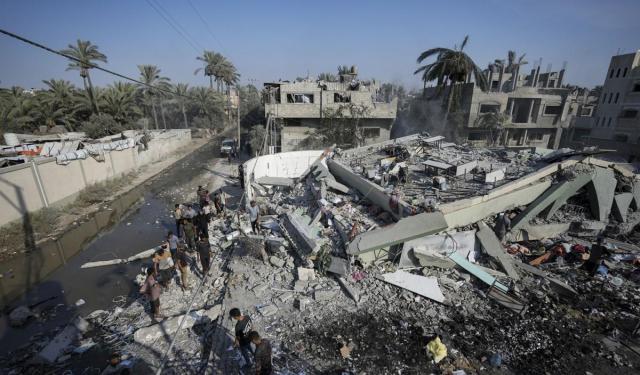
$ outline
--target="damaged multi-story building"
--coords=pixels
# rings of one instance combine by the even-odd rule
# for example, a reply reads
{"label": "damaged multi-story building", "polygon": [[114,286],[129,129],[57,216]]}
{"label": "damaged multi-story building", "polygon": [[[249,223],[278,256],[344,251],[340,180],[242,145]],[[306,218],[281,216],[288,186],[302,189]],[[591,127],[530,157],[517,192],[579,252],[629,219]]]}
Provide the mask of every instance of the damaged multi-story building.
{"label": "damaged multi-story building", "polygon": [[[566,65],[560,71],[552,71],[549,65],[545,74],[540,71],[540,62],[537,62],[528,74],[520,74],[520,68],[507,69],[506,64],[491,64],[483,71],[488,83],[488,90],[483,92],[475,82],[467,82],[462,85],[458,110],[463,115],[458,130],[459,141],[466,141],[477,146],[484,146],[491,143],[512,147],[529,147],[558,148],[563,130],[568,127],[575,112],[572,104],[575,100],[575,91],[563,86],[566,73]],[[492,141],[494,129],[490,130],[480,120],[482,116],[493,112],[503,114],[505,119],[499,126],[501,133],[496,140]],[[437,95],[439,87],[427,87],[424,95],[432,100],[440,100],[443,94]]]}
{"label": "damaged multi-story building", "polygon": [[361,110],[358,124],[362,145],[345,144],[341,146],[360,146],[383,141],[389,139],[392,125],[396,117],[397,99],[393,99],[388,102],[383,101],[378,94],[380,84],[374,80],[368,81],[358,79],[357,67],[353,66],[348,71],[340,71],[335,81],[313,80],[307,79],[293,82],[285,81],[264,83],[265,117],[271,120],[273,125],[268,124],[271,152],[284,152],[300,149],[302,142],[324,125],[323,121],[327,115],[341,107],[356,106]]}
{"label": "damaged multi-story building", "polygon": [[612,56],[600,95],[597,101],[597,108],[592,114],[576,121],[572,126],[568,140],[568,145],[572,147],[589,146],[597,146],[603,149],[615,150],[619,154],[630,160],[640,158],[640,50],[633,53]]}

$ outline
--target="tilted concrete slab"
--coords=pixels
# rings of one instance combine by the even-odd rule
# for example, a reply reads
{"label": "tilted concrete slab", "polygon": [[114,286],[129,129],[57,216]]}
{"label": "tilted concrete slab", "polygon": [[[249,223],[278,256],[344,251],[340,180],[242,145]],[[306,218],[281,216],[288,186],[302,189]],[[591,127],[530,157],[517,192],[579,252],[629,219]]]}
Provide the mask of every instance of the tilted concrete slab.
{"label": "tilted concrete slab", "polygon": [[497,195],[492,192],[482,196],[464,199],[440,205],[439,207],[445,216],[446,220],[449,224],[449,229],[452,229],[469,225],[486,218],[516,207],[526,205],[533,201],[551,186],[551,181],[541,181],[530,185],[526,185],[517,189],[504,191],[501,195]]}
{"label": "tilted concrete slab", "polygon": [[428,235],[437,233],[444,230],[448,227],[446,220],[441,212],[435,212],[431,213],[424,213],[404,218],[398,222],[379,229],[359,234],[348,246],[347,250],[348,254],[355,255],[398,244],[417,238]]}
{"label": "tilted concrete slab", "polygon": [[634,197],[633,193],[628,192],[626,193],[618,194],[614,196],[612,208],[612,213],[616,220],[622,222],[626,222],[629,208]]}
{"label": "tilted concrete slab", "polygon": [[519,275],[513,266],[513,259],[505,252],[501,243],[492,229],[487,226],[484,222],[478,222],[479,231],[475,233],[481,245],[490,256],[498,261],[509,277],[513,278],[515,280],[519,280],[520,276]]}
{"label": "tilted concrete slab", "polygon": [[588,187],[589,200],[591,207],[592,214],[596,220],[606,221],[611,211],[617,182],[614,174],[613,169],[596,167],[592,180]]}
{"label": "tilted concrete slab", "polygon": [[640,209],[640,180],[637,180],[633,182],[632,193],[634,197],[634,204],[636,209]]}
{"label": "tilted concrete slab", "polygon": [[438,279],[435,277],[428,277],[417,275],[402,271],[396,271],[394,272],[381,275],[382,280],[386,282],[441,303],[444,302],[445,298],[438,284]]}
{"label": "tilted concrete slab", "polygon": [[507,234],[506,239],[511,242],[539,240],[556,237],[569,231],[572,224],[571,222],[566,222],[564,223],[538,224],[536,225],[528,224],[523,226],[519,229],[513,230]]}
{"label": "tilted concrete slab", "polygon": [[512,220],[511,229],[517,229],[524,225],[537,216],[547,208],[550,207],[551,214],[547,214],[549,218],[558,208],[565,204],[567,199],[576,193],[582,187],[592,180],[592,175],[587,173],[578,175],[575,179],[559,182],[553,185],[535,200],[527,206],[528,207]]}
{"label": "tilted concrete slab", "polygon": [[292,178],[264,176],[257,179],[256,180],[257,183],[262,185],[275,186],[280,186],[291,187],[294,185],[294,181]]}
{"label": "tilted concrete slab", "polygon": [[[397,219],[402,218],[398,214],[399,209],[393,210],[389,204],[390,196],[385,192],[383,188],[376,184],[365,179],[337,161],[329,159],[327,163],[329,170],[336,178],[357,191],[363,196],[384,210],[392,214]],[[399,205],[403,207],[403,210],[407,210],[410,206],[406,203],[400,200]]]}
{"label": "tilted concrete slab", "polygon": [[493,286],[498,289],[504,292],[508,292],[509,288],[503,284],[499,283],[496,278],[492,276],[486,272],[470,262],[456,253],[454,253],[448,256],[452,260],[458,265],[471,274],[478,278],[489,286]]}
{"label": "tilted concrete slab", "polygon": [[567,181],[567,183],[560,193],[561,195],[549,208],[544,215],[547,220],[551,218],[567,201],[570,197],[576,194],[577,192],[591,181],[593,176],[589,172],[584,174],[580,174],[570,181]]}
{"label": "tilted concrete slab", "polygon": [[281,222],[281,226],[287,233],[294,245],[295,249],[298,253],[302,257],[314,254],[320,249],[320,244],[313,228],[306,224],[307,221],[299,216],[292,213],[285,213]]}

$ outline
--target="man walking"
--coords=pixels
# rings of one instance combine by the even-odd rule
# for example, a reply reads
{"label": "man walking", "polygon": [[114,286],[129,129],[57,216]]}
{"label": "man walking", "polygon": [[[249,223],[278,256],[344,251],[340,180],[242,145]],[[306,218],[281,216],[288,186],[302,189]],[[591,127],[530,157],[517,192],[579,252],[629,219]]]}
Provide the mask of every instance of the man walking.
{"label": "man walking", "polygon": [[260,211],[259,207],[256,203],[255,200],[252,200],[249,207],[247,207],[250,219],[253,234],[258,234],[258,222],[260,215]]}
{"label": "man walking", "polygon": [[161,289],[155,277],[155,268],[150,266],[147,270],[147,276],[144,283],[141,288],[140,291],[141,294],[146,294],[150,302],[152,313],[154,319],[161,319],[162,317],[159,312],[160,304],[159,298],[161,293]]}
{"label": "man walking", "polygon": [[203,275],[207,274],[210,268],[210,258],[211,248],[206,234],[201,234],[197,244],[197,255],[201,264],[202,268]]}
{"label": "man walking", "polygon": [[243,164],[239,164],[238,169],[239,180],[240,188],[243,189],[244,189],[244,173]]}
{"label": "man walking", "polygon": [[188,285],[189,261],[189,257],[186,252],[183,244],[179,244],[177,250],[176,259],[177,267],[180,272],[181,280],[181,287],[183,291],[190,289]]}
{"label": "man walking", "polygon": [[179,237],[181,236],[181,227],[183,215],[181,205],[179,204],[175,204],[174,215],[174,216],[176,223],[176,231]]}
{"label": "man walking", "polygon": [[214,195],[214,204],[218,215],[223,214],[224,214],[225,202],[223,195],[225,193],[223,193],[219,190],[217,190]]}
{"label": "man walking", "polygon": [[256,348],[254,353],[255,363],[255,370],[256,375],[270,375],[273,373],[272,356],[272,349],[271,344],[268,340],[261,338],[257,331],[251,331],[249,334],[249,338]]}
{"label": "man walking", "polygon": [[243,315],[238,308],[232,308],[229,313],[231,319],[236,320],[235,331],[235,339],[234,346],[239,348],[242,355],[245,361],[245,366],[248,367],[252,364],[252,359],[251,341],[249,337],[249,332],[251,332],[253,327],[251,318],[247,315]]}
{"label": "man walking", "polygon": [[183,239],[186,243],[191,251],[195,250],[195,239],[196,229],[191,220],[185,219],[183,219],[183,225],[182,223],[183,231]]}

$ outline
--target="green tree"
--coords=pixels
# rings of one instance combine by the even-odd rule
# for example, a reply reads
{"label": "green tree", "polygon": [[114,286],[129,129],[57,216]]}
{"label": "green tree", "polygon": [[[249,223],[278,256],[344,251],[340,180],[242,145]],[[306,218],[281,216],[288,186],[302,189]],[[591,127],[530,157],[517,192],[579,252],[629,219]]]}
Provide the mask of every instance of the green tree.
{"label": "green tree", "polygon": [[217,91],[220,92],[221,90],[222,78],[222,67],[226,60],[222,54],[212,51],[205,50],[202,56],[197,56],[196,59],[203,62],[204,66],[195,70],[194,74],[197,75],[201,70],[208,79],[209,77],[210,89],[213,90],[213,81],[215,80],[217,87]]}
{"label": "green tree", "polygon": [[180,107],[184,122],[185,129],[189,127],[187,116],[186,107],[188,103],[189,99],[187,97],[189,94],[189,89],[188,84],[180,83],[173,86],[173,91],[177,94],[175,99]]}
{"label": "green tree", "polygon": [[496,145],[496,143],[500,144],[502,136],[504,130],[504,126],[509,120],[509,116],[503,113],[496,111],[492,111],[480,115],[476,120],[476,126],[485,129],[487,132],[487,142],[491,145]]}
{"label": "green tree", "polygon": [[121,124],[131,124],[142,115],[140,108],[136,105],[138,89],[133,83],[120,82],[116,82],[103,91],[100,102],[104,112],[112,116],[114,120]]}
{"label": "green tree", "polygon": [[83,122],[82,127],[87,136],[96,139],[111,135],[114,135],[120,133],[125,130],[111,115],[104,113],[97,115],[93,114],[88,121]]}
{"label": "green tree", "polygon": [[251,152],[254,156],[258,156],[262,150],[265,139],[266,131],[264,125],[256,125],[252,126],[248,133],[249,140],[249,144],[251,148]]}
{"label": "green tree", "polygon": [[507,64],[505,68],[505,72],[512,73],[512,85],[511,90],[515,92],[517,85],[517,80],[520,70],[521,66],[528,64],[528,62],[524,60],[526,55],[526,54],[521,55],[520,57],[516,59],[516,52],[510,49],[508,52]]}
{"label": "green tree", "polygon": [[[161,71],[156,65],[138,65],[138,67],[140,74],[139,80],[146,85],[138,84],[138,89],[142,94],[143,100],[153,116],[155,128],[159,129],[158,117],[156,107],[156,103],[163,98],[161,91],[151,87],[156,87],[164,89],[169,89],[169,78],[160,75]],[[166,130],[166,121],[163,126]]]}
{"label": "green tree", "polygon": [[365,138],[359,125],[362,118],[367,117],[371,110],[369,107],[363,104],[349,103],[344,103],[336,108],[325,108],[323,112],[322,124],[316,132],[307,134],[309,135],[299,146],[303,148],[315,148],[328,146],[335,144],[341,147],[358,147],[364,145]]}
{"label": "green tree", "polygon": [[78,60],[69,62],[67,70],[78,70],[83,80],[84,87],[88,94],[94,113],[98,114],[99,110],[96,98],[94,97],[93,88],[89,72],[97,62],[107,62],[107,57],[98,50],[98,46],[93,44],[89,41],[85,41],[78,39],[75,45],[69,44],[68,48],[61,51],[61,53],[72,56]]}
{"label": "green tree", "polygon": [[337,81],[337,77],[334,74],[325,72],[324,73],[320,73],[318,76],[318,80],[321,81],[331,82],[335,82]]}
{"label": "green tree", "polygon": [[39,99],[52,107],[50,109],[54,108],[62,112],[61,121],[68,130],[74,130],[78,122],[79,112],[78,114],[79,107],[77,106],[78,100],[78,94],[73,84],[65,80],[50,79],[42,82],[49,88]]}
{"label": "green tree", "polygon": [[0,93],[0,120],[1,130],[20,131],[30,128],[33,125],[32,108],[36,99],[31,95],[26,93],[21,87],[14,86],[9,89],[3,89]]}

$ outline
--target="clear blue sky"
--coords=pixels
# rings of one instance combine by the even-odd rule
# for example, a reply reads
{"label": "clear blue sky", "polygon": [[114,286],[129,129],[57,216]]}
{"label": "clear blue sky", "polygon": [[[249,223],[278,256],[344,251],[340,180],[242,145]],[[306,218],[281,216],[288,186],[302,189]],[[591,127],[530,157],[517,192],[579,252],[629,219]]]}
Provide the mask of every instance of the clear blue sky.
{"label": "clear blue sky", "polygon": [[[58,0],[54,1],[2,0],[0,4],[0,27],[57,49],[62,49],[79,38],[91,40],[108,56],[107,68],[136,77],[138,64],[157,64],[171,80],[204,85],[207,80],[192,73],[199,65],[195,58],[199,53],[191,46],[155,12],[148,2],[158,1],[196,41],[198,50],[202,47],[222,52],[234,62],[242,75],[242,83],[287,79],[328,71],[334,72],[339,64],[358,65],[362,77],[400,83],[410,87],[420,87],[420,82],[412,73],[417,67],[415,60],[420,51],[436,46],[451,47],[470,34],[468,52],[481,67],[497,58],[504,58],[508,49],[527,54],[529,63],[543,57],[542,70],[551,62],[556,69],[568,61],[568,82],[588,86],[602,83],[611,56],[620,51],[629,53],[640,48],[640,0],[574,0],[460,1],[276,1],[232,1],[190,0],[213,30],[214,38],[186,0]],[[66,72],[64,59],[0,35],[0,86],[42,87],[43,79],[62,78],[81,84],[77,72]],[[96,71],[92,76],[98,85],[110,83],[114,78]]]}

